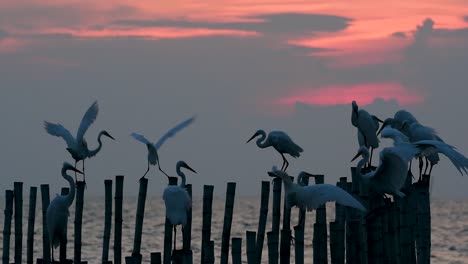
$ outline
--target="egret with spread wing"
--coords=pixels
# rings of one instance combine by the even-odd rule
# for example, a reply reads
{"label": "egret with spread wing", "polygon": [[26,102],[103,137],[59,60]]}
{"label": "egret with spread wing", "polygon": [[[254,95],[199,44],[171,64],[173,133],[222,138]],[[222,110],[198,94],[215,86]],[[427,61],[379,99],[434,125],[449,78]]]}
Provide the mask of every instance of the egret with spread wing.
{"label": "egret with spread wing", "polygon": [[147,170],[141,178],[144,178],[148,172],[150,168],[150,164],[153,165],[158,165],[158,169],[164,174],[169,177],[161,168],[157,151],[167,139],[176,135],[180,131],[195,121],[195,117],[192,117],[180,123],[171,129],[159,139],[155,144],[151,143],[145,136],[136,133],[132,133],[131,136],[138,141],[142,142],[146,145],[148,150],[148,154],[147,158],[148,162]]}
{"label": "egret with spread wing", "polygon": [[165,203],[166,211],[166,216],[169,220],[173,226],[174,234],[174,251],[176,248],[176,225],[182,225],[182,233],[184,227],[187,223],[187,211],[191,208],[192,202],[190,196],[185,188],[186,180],[185,174],[181,170],[182,167],[196,173],[187,163],[183,161],[179,161],[176,166],[176,170],[177,174],[181,177],[181,182],[179,186],[167,186],[163,194],[163,199]]}
{"label": "egret with spread wing", "polygon": [[75,184],[73,178],[67,174],[67,171],[71,170],[78,173],[82,173],[69,163],[65,162],[63,165],[61,172],[62,176],[69,182],[70,188],[68,195],[57,195],[50,203],[47,209],[46,217],[48,233],[51,246],[52,254],[52,261],[54,258],[54,248],[56,248],[60,245],[61,241],[66,241],[66,234],[69,212],[69,208],[73,202],[75,194]]}
{"label": "egret with spread wing", "polygon": [[259,148],[266,148],[271,146],[280,153],[283,159],[283,163],[281,169],[282,171],[286,171],[289,164],[284,155],[285,152],[295,158],[299,157],[301,152],[303,152],[303,149],[295,143],[292,140],[285,132],[279,131],[272,131],[266,136],[265,130],[257,130],[256,132],[246,143],[250,142],[253,139],[258,136],[261,137],[255,142]]}
{"label": "egret with spread wing", "polygon": [[[56,124],[45,121],[44,126],[45,130],[51,135],[63,138],[67,145],[67,150],[75,161],[75,167],[78,161],[82,161],[82,168],[84,180],[85,183],[85,174],[84,159],[93,157],[102,149],[102,142],[101,137],[105,136],[115,140],[107,131],[103,130],[98,135],[98,147],[93,150],[89,150],[84,135],[90,126],[96,119],[98,112],[98,105],[96,100],[89,108],[86,112],[82,119],[79,127],[77,133],[76,138],[64,127],[60,124]],[[76,172],[75,174],[75,181],[76,179]]]}

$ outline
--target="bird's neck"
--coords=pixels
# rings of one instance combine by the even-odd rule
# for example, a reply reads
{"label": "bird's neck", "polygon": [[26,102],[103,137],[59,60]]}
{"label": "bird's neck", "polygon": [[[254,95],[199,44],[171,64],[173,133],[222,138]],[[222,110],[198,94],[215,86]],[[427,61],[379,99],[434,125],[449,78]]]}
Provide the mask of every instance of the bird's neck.
{"label": "bird's neck", "polygon": [[356,172],[359,178],[365,182],[371,177],[372,173],[362,174],[362,172],[361,172],[364,165],[368,162],[369,158],[369,156],[365,155],[363,157],[358,163],[356,167]]}
{"label": "bird's neck", "polygon": [[176,172],[181,178],[181,182],[179,186],[183,188],[184,187],[185,187],[186,182],[186,178],[184,173],[181,171],[181,167],[177,167]]}
{"label": "bird's neck", "polygon": [[265,148],[270,146],[270,143],[266,141],[265,142],[266,136],[266,135],[265,131],[262,130],[258,133],[260,133],[260,138],[257,139],[256,143],[259,148]]}
{"label": "bird's neck", "polygon": [[97,138],[98,143],[98,147],[94,150],[89,151],[89,152],[88,156],[91,157],[95,156],[101,149],[102,147],[102,141],[101,137],[103,136],[103,131],[101,131],[98,136],[98,140]]}
{"label": "bird's neck", "polygon": [[66,170],[62,170],[62,176],[69,182],[70,188],[69,192],[65,197],[66,202],[67,200],[67,204],[69,207],[73,203],[75,195],[75,184],[74,180],[71,176],[66,173],[68,171]]}

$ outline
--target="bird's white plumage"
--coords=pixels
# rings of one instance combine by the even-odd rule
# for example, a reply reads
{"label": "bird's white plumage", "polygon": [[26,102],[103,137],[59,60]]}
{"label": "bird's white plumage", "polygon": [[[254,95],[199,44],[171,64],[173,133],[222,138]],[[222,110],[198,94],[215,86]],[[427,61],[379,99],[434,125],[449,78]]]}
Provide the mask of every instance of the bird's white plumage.
{"label": "bird's white plumage", "polygon": [[191,200],[189,195],[185,188],[178,186],[169,186],[165,188],[163,195],[163,199],[165,203],[166,211],[166,216],[169,220],[172,225],[186,225],[187,221],[187,212],[191,207]]}
{"label": "bird's white plumage", "polygon": [[366,110],[358,108],[357,104],[354,100],[352,103],[352,108],[351,121],[352,125],[356,127],[358,132],[358,141],[360,146],[367,145],[365,146],[370,147],[377,148],[379,145],[379,140],[377,136],[377,132],[379,128],[379,124],[376,117],[369,114]]}
{"label": "bird's white plumage", "polygon": [[69,130],[64,127],[60,124],[56,124],[45,121],[44,123],[44,127],[47,133],[54,136],[58,137],[62,137],[65,141],[66,143],[68,148],[75,149],[77,148],[77,144],[75,139],[69,131]]}
{"label": "bird's white plumage", "polygon": [[159,149],[165,141],[171,137],[175,136],[178,132],[190,125],[195,120],[195,116],[194,116],[178,124],[163,135],[154,145],[156,149]]}
{"label": "bird's white plumage", "polygon": [[131,135],[134,139],[143,143],[144,144],[152,144],[146,137],[140,134],[136,133],[131,133]]}
{"label": "bird's white plumage", "polygon": [[82,140],[85,133],[93,122],[96,120],[99,108],[98,107],[97,101],[95,101],[88,109],[84,115],[80,123],[80,125],[77,131],[77,135],[76,137],[78,143]]}

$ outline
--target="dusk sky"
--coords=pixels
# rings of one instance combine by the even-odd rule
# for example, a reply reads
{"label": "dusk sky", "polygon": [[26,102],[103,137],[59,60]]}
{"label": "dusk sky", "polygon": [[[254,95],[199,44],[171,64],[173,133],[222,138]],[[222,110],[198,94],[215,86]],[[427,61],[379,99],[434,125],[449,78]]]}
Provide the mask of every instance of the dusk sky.
{"label": "dusk sky", "polygon": [[[259,149],[254,143],[244,144],[258,129],[286,131],[305,151],[297,160],[288,156],[290,174],[295,175],[302,170],[317,174],[325,174],[325,182],[335,184],[339,177],[350,176],[351,159],[358,150],[356,131],[350,121],[352,100],[382,119],[392,116],[399,109],[408,109],[425,125],[433,127],[446,142],[468,156],[468,124],[467,120],[468,76],[468,0],[379,2],[366,0],[352,1],[263,1],[225,0],[183,1],[123,0],[101,1],[79,0],[10,1],[0,1],[0,119],[3,125],[0,139],[2,178],[1,193],[13,187],[13,181],[25,181],[25,188],[50,182],[52,195],[68,184],[59,174],[63,161],[73,162],[62,139],[48,135],[43,128],[43,121],[61,123],[74,134],[86,109],[97,99],[100,107],[99,117],[85,136],[91,149],[97,145],[96,137],[100,130],[107,129],[116,139],[115,143],[105,139],[102,151],[94,158],[85,161],[89,195],[104,195],[104,180],[121,174],[126,176],[124,189],[127,195],[137,195],[138,181],[146,169],[146,147],[129,136],[131,132],[140,133],[155,141],[174,125],[193,115],[198,115],[195,123],[164,144],[159,153],[162,168],[174,175],[177,160],[184,160],[199,173],[187,173],[187,182],[194,184],[194,195],[202,195],[202,184],[214,184],[216,193],[223,196],[227,181],[236,181],[239,195],[260,195],[261,180],[270,180],[266,173],[274,165],[281,166],[281,157],[273,148]],[[433,197],[451,198],[468,197],[468,176],[461,176],[447,158],[443,157],[434,170]],[[160,196],[168,180],[153,167],[149,174],[149,195]],[[381,139],[385,147],[392,141]]]}

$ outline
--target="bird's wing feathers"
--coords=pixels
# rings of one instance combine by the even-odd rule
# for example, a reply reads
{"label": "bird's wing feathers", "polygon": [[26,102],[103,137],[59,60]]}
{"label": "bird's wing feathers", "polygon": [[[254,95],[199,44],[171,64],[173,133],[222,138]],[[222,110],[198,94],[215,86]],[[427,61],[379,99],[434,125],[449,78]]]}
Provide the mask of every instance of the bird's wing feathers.
{"label": "bird's wing feathers", "polygon": [[81,121],[79,128],[77,132],[77,141],[81,141],[82,140],[85,133],[93,122],[96,120],[98,112],[98,105],[96,100],[88,109],[84,115]]}
{"label": "bird's wing feathers", "polygon": [[76,141],[69,131],[64,127],[60,124],[55,124],[45,121],[44,123],[44,127],[47,132],[51,135],[59,137],[61,137],[66,141],[68,148],[70,148],[74,149],[76,146]]}
{"label": "bird's wing feathers", "polygon": [[308,210],[309,211],[316,209],[321,205],[327,202],[331,201],[335,201],[340,204],[358,209],[364,211],[366,210],[364,206],[357,200],[351,195],[342,189],[336,186],[328,184],[316,184],[318,185],[305,186],[300,189],[296,194],[297,198],[297,202],[298,206]]}
{"label": "bird's wing feathers", "polygon": [[432,147],[436,151],[445,155],[453,164],[463,176],[463,172],[468,175],[468,159],[462,154],[455,150],[455,147],[436,140],[422,140],[414,143],[414,144],[423,149],[428,147]]}
{"label": "bird's wing feathers", "polygon": [[171,129],[164,135],[154,144],[156,149],[159,149],[162,145],[168,138],[172,137],[178,133],[179,131],[183,129],[189,125],[195,120],[195,116],[194,116],[180,123]]}
{"label": "bird's wing feathers", "polygon": [[151,144],[149,140],[145,138],[146,137],[140,134],[135,133],[131,133],[131,136],[136,140],[141,142],[145,144]]}
{"label": "bird's wing feathers", "polygon": [[372,146],[373,147],[375,148],[379,146],[379,141],[377,136],[376,133],[378,129],[378,123],[376,128],[374,121],[374,120],[370,114],[366,111],[361,109],[359,112],[358,119],[358,130],[362,132],[369,145],[368,147]]}

